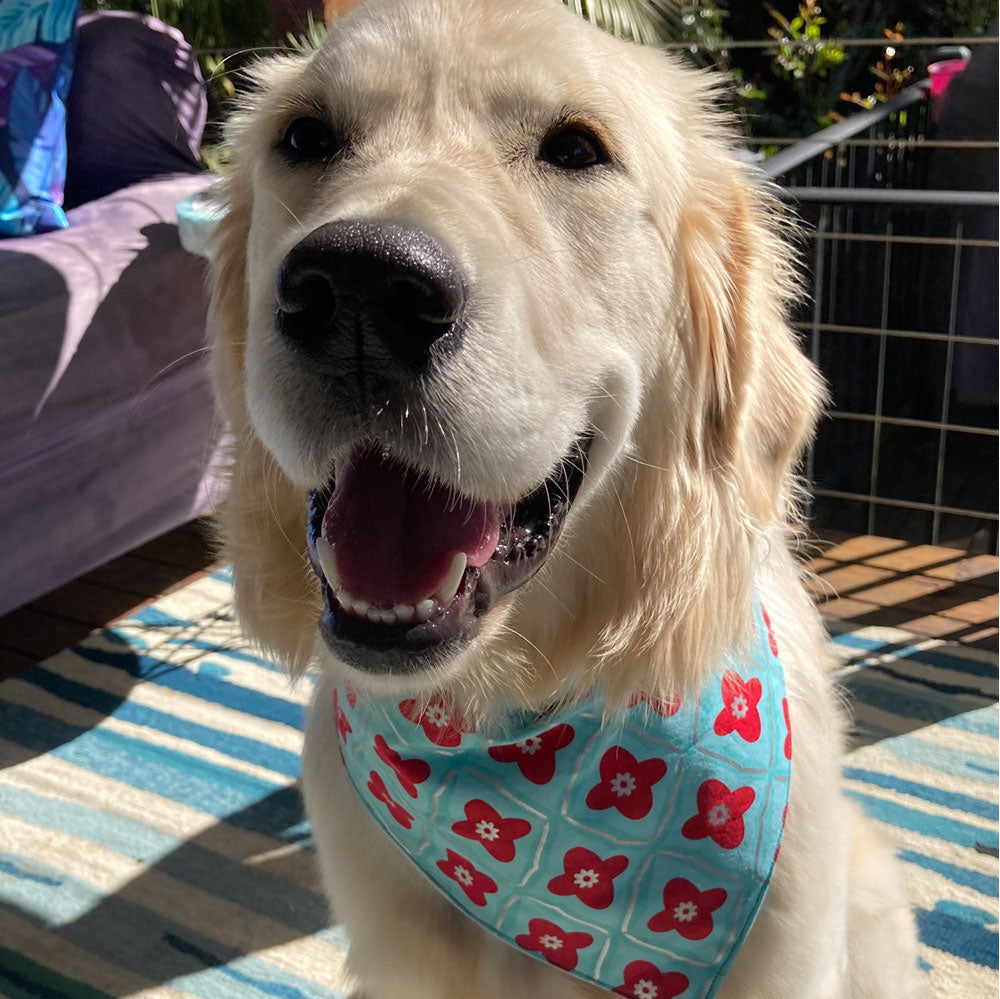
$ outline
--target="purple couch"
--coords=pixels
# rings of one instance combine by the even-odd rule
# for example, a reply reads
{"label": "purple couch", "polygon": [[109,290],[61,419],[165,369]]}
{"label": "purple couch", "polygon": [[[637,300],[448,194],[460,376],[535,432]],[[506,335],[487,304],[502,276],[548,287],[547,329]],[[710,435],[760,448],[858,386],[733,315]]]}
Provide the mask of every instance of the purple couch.
{"label": "purple couch", "polygon": [[127,14],[96,14],[81,18],[76,66],[69,104],[67,201],[69,229],[0,241],[0,562],[0,614],[21,605],[206,510],[217,496],[213,466],[220,433],[214,421],[203,346],[206,303],[204,262],[180,248],[174,205],[212,182],[197,162],[197,147],[205,117],[203,86],[192,52],[178,33],[151,19]]}

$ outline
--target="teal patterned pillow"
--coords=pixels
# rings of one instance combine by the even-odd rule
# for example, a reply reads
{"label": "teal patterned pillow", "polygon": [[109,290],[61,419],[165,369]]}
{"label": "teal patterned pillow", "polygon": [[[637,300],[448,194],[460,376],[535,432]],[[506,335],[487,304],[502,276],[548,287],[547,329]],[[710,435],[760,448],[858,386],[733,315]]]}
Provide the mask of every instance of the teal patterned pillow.
{"label": "teal patterned pillow", "polygon": [[61,206],[66,168],[66,102],[72,69],[74,28],[79,0],[0,0],[0,237],[29,234],[67,227],[67,220]]}

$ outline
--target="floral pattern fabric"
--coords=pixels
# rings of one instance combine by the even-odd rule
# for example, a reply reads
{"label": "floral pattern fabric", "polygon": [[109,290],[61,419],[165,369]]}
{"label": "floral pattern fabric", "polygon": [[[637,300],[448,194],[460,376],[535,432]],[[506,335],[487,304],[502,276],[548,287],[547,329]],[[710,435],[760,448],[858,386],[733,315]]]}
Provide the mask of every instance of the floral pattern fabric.
{"label": "floral pattern fabric", "polygon": [[566,972],[633,999],[708,999],[715,995],[763,900],[780,845],[790,781],[791,739],[783,676],[770,620],[758,604],[755,639],[745,655],[725,657],[696,697],[661,701],[638,692],[622,717],[605,718],[600,697],[538,716],[518,715],[490,738],[471,730],[441,696],[427,700],[365,700],[342,685],[331,706],[347,771],[357,793],[381,827],[453,903],[507,943]]}

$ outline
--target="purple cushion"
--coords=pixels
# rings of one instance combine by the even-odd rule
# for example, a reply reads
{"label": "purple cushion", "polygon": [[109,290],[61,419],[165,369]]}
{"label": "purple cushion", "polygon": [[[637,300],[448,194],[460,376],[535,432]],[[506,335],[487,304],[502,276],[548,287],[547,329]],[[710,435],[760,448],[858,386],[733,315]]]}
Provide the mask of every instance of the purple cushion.
{"label": "purple cushion", "polygon": [[89,202],[130,185],[161,175],[200,172],[199,147],[207,111],[204,83],[193,51],[180,32],[149,16],[116,11],[89,14],[79,18],[75,69],[68,102],[68,165],[65,203],[68,208]]}
{"label": "purple cushion", "polygon": [[221,496],[204,464],[218,440],[206,370],[204,262],[180,249],[175,221],[175,204],[210,183],[209,175],[150,180],[69,212],[69,229],[0,243],[0,516],[0,615],[189,519]]}

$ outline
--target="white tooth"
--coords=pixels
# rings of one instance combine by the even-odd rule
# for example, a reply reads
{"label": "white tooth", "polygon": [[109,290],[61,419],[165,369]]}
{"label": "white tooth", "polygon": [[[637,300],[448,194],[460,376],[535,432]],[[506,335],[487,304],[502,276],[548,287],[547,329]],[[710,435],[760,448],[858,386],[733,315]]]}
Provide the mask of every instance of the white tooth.
{"label": "white tooth", "polygon": [[412,621],[415,615],[415,611],[414,606],[402,604],[396,604],[393,609],[395,617],[398,621],[405,623]]}
{"label": "white tooth", "polygon": [[427,621],[433,613],[438,603],[433,599],[425,599],[416,604],[414,609],[416,619],[420,621]]}
{"label": "white tooth", "polygon": [[338,589],[335,594],[335,597],[338,603],[345,609],[350,609],[352,602],[352,598],[349,593],[342,589]]}
{"label": "white tooth", "polygon": [[366,616],[368,610],[370,606],[369,602],[364,600],[352,598],[350,604],[350,608],[353,613],[358,616]]}
{"label": "white tooth", "polygon": [[365,614],[366,618],[373,623],[381,623],[382,611],[376,608],[372,608],[370,607]]}
{"label": "white tooth", "polygon": [[454,598],[460,584],[467,565],[467,555],[463,552],[456,552],[446,574],[434,596],[441,604],[446,605]]}
{"label": "white tooth", "polygon": [[380,622],[383,624],[390,625],[396,623],[396,614],[391,610],[382,610],[380,613]]}
{"label": "white tooth", "polygon": [[337,591],[340,587],[340,581],[333,549],[329,542],[320,535],[316,540],[317,557],[325,577],[332,590]]}

